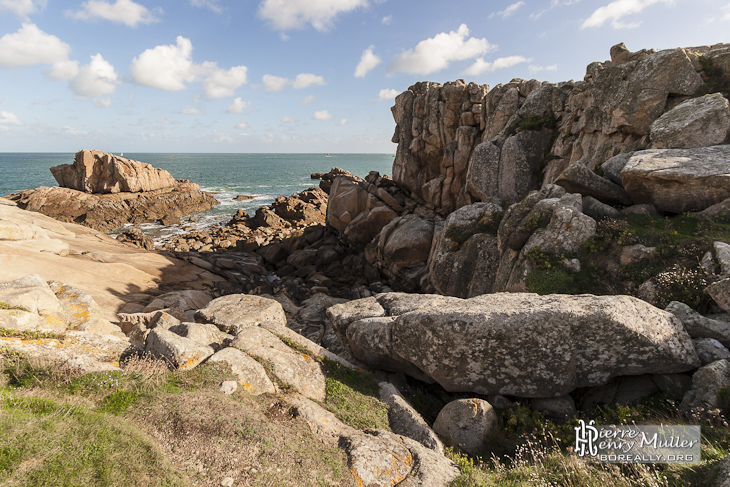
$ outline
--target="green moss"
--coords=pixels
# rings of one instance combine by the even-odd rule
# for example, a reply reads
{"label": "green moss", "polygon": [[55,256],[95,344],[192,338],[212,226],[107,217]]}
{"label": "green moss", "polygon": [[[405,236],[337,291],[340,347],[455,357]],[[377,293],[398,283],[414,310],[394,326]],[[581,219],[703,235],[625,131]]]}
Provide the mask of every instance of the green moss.
{"label": "green moss", "polygon": [[542,221],[542,215],[536,212],[529,220],[523,224],[523,228],[529,232],[531,232],[537,229]]}
{"label": "green moss", "polygon": [[0,302],[0,310],[14,310],[29,311],[28,309],[22,306],[16,305],[12,305],[8,303],[1,301]]}
{"label": "green moss", "polygon": [[350,369],[337,362],[325,359],[322,364],[326,377],[326,394],[325,407],[342,421],[358,429],[372,428],[389,430],[388,407],[378,399],[379,393],[378,383],[374,376],[367,371]]}
{"label": "green moss", "polygon": [[541,116],[533,116],[522,119],[518,124],[518,127],[527,130],[539,130],[543,128],[554,128],[556,123],[555,116],[553,112],[547,112]]}
{"label": "green moss", "polygon": [[65,339],[65,335],[61,333],[49,332],[44,332],[32,330],[16,330],[0,327],[0,337],[17,338],[24,340],[31,340],[50,339],[63,340]]}
{"label": "green moss", "polygon": [[695,96],[701,96],[714,93],[720,93],[727,98],[730,97],[730,79],[720,67],[715,66],[711,59],[702,55],[697,55],[703,72],[701,73],[704,83]]}

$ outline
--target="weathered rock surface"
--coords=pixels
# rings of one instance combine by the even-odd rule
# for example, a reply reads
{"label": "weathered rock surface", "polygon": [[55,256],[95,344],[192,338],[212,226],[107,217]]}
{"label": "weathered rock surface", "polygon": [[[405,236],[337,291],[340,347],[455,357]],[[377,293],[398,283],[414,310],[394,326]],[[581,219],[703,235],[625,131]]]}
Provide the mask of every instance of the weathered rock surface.
{"label": "weathered rock surface", "polygon": [[615,205],[622,205],[626,206],[631,204],[631,199],[622,188],[609,180],[599,176],[582,164],[576,163],[568,167],[555,181],[556,184],[565,188],[568,193],[579,193],[584,196],[590,196],[604,203]]}
{"label": "weathered rock surface", "polygon": [[699,368],[692,376],[692,387],[682,400],[681,405],[684,408],[696,407],[717,408],[719,403],[718,394],[722,388],[727,388],[730,383],[730,361],[726,360],[720,360]]}
{"label": "weathered rock surface", "polygon": [[498,419],[495,411],[489,403],[481,399],[460,399],[449,403],[440,411],[434,425],[434,430],[449,443],[456,445],[466,452],[472,454],[477,453],[484,444],[488,436],[494,432],[498,426]]}
{"label": "weathered rock surface", "polygon": [[265,370],[261,364],[245,353],[236,348],[230,347],[221,350],[212,355],[207,362],[218,362],[227,364],[231,369],[233,373],[237,376],[238,382],[247,392],[256,395],[275,392],[275,387],[267,375]]}
{"label": "weathered rock surface", "polygon": [[710,338],[701,338],[692,340],[702,365],[706,365],[719,360],[730,359],[730,351],[717,340]]}
{"label": "weathered rock surface", "polygon": [[730,103],[720,92],[686,100],[664,114],[652,123],[650,136],[653,149],[693,148],[711,146],[721,144],[725,141],[730,131]]}
{"label": "weathered rock surface", "polygon": [[221,331],[215,325],[209,324],[193,323],[185,322],[180,324],[171,326],[168,329],[174,333],[203,345],[212,347],[214,350],[218,350],[229,345],[234,338],[233,335],[228,334]]}
{"label": "weathered rock surface", "polygon": [[515,294],[498,293],[465,300],[435,296],[419,296],[418,308],[397,313],[391,306],[389,317],[381,303],[393,295],[384,293],[375,299],[359,300],[331,307],[328,314],[341,339],[347,341],[357,359],[375,366],[390,364],[390,370],[417,371],[441,384],[446,390],[530,397],[548,397],[566,394],[579,387],[598,386],[615,376],[688,371],[700,365],[694,347],[678,318],[630,296],[553,295]]}
{"label": "weathered rock surface", "polygon": [[725,200],[730,197],[730,145],[687,149],[654,149],[635,152],[621,172],[624,187],[635,202],[652,204],[660,211],[679,213],[690,211],[700,211]]}
{"label": "weathered rock surface", "polygon": [[270,321],[285,326],[287,322],[285,313],[281,305],[275,300],[253,295],[241,294],[235,294],[220,297],[210,302],[205,308],[198,310],[195,314],[196,321],[203,323],[212,323],[224,332],[236,335],[248,327],[257,326],[264,322]]}
{"label": "weathered rock surface", "polygon": [[695,338],[711,338],[717,340],[726,347],[730,347],[730,323],[705,317],[695,311],[683,302],[672,301],[665,309],[679,318],[690,337]]}
{"label": "weathered rock surface", "polygon": [[176,181],[168,171],[155,168],[149,164],[124,158],[116,155],[96,150],[83,150],[76,153],[74,163],[56,166],[51,168],[52,174],[61,187],[88,193],[146,192],[175,186]]}
{"label": "weathered rock surface", "polygon": [[396,387],[389,383],[382,381],[379,385],[379,392],[380,400],[390,407],[388,414],[390,427],[393,432],[410,438],[430,449],[443,454],[443,445],[434,432],[420,415],[406,400],[400,393]]}
{"label": "weathered rock surface", "polygon": [[147,336],[145,346],[145,351],[151,354],[152,356],[166,360],[171,366],[183,370],[191,370],[214,353],[214,349],[178,335],[161,327],[157,327],[150,332]]}
{"label": "weathered rock surface", "polygon": [[[3,321],[7,328],[20,329],[45,329],[59,331],[67,330],[67,317],[58,299],[48,284],[38,274],[31,274],[24,277],[11,281],[0,283],[0,301],[18,309],[3,310]],[[32,314],[26,317],[25,312]],[[24,313],[16,313],[20,310]]]}

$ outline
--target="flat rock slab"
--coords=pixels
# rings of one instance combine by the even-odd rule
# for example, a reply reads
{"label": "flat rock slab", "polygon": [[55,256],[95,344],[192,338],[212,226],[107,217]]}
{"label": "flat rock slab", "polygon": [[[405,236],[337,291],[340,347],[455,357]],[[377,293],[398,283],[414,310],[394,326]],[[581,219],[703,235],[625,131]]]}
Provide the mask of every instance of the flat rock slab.
{"label": "flat rock slab", "polygon": [[257,395],[265,393],[273,393],[276,391],[274,385],[268,377],[265,370],[261,364],[251,357],[243,352],[235,348],[230,347],[219,351],[209,358],[208,362],[216,362],[228,364],[231,368],[233,373],[237,376],[238,384],[242,386],[244,390],[252,394]]}
{"label": "flat rock slab", "polygon": [[218,350],[231,343],[234,337],[219,330],[216,326],[211,324],[191,323],[186,322],[167,328],[172,332],[196,342],[202,345],[209,346]]}
{"label": "flat rock slab", "polygon": [[[684,303],[674,301],[669,303],[665,309],[679,318],[683,324],[690,337],[695,338],[711,338],[717,340],[726,347],[730,348],[730,323],[705,317],[694,310]],[[730,284],[730,279],[727,283]]]}
{"label": "flat rock slab", "polygon": [[684,101],[664,114],[652,123],[650,137],[654,148],[690,148],[711,146],[723,143],[727,137],[730,130],[730,102],[720,93],[714,93]]}
{"label": "flat rock slab", "polygon": [[214,353],[213,347],[205,346],[176,334],[163,328],[158,327],[152,330],[147,336],[145,346],[145,351],[156,357],[165,359],[173,366],[182,370],[191,370]]}
{"label": "flat rock slab", "polygon": [[344,439],[344,446],[349,458],[349,465],[356,484],[371,487],[391,487],[398,484],[408,476],[413,468],[414,460],[410,450],[406,447],[398,436],[388,432],[379,430],[371,432],[374,434],[354,434]]}
{"label": "flat rock slab", "polygon": [[730,145],[723,145],[690,149],[654,149],[635,152],[621,171],[623,185],[626,191],[636,203],[648,203],[654,205],[660,211],[675,213],[682,213],[688,211],[701,211],[730,197]]}
{"label": "flat rock slab", "polygon": [[236,335],[246,328],[259,325],[264,322],[273,322],[285,327],[287,322],[285,313],[280,303],[274,300],[254,295],[242,294],[233,294],[220,297],[213,300],[204,308],[199,310],[195,313],[195,321],[202,323],[212,323],[224,332]]}
{"label": "flat rock slab", "polygon": [[389,424],[393,432],[412,439],[432,450],[443,453],[443,445],[435,433],[422,417],[406,400],[400,393],[396,387],[389,383],[382,381],[379,385],[379,392],[380,400],[390,407],[388,414],[389,418]]}
{"label": "flat rock slab", "polygon": [[0,283],[0,301],[24,311],[32,313],[39,316],[38,328],[60,331],[67,329],[67,319],[61,304],[48,284],[38,274],[31,274],[15,280]]}
{"label": "flat rock slab", "polygon": [[[690,338],[679,319],[640,300],[629,296],[555,295],[542,296],[526,293],[496,293],[463,300],[452,297],[450,304],[440,296],[434,296],[434,306],[428,306],[427,295],[417,295],[422,307],[393,318],[389,331],[390,347],[382,345],[388,334],[380,321],[373,328],[373,347],[367,348],[367,329],[358,319],[346,326],[344,317],[354,316],[345,307],[363,308],[358,301],[332,307],[328,313],[339,325],[345,337],[352,336],[349,327],[356,327],[358,337],[356,358],[367,364],[375,355],[380,365],[389,360],[407,364],[451,391],[509,395],[528,398],[562,396],[579,387],[600,386],[615,376],[684,372],[698,367],[700,363]],[[389,294],[380,294],[376,299],[383,302]],[[391,367],[391,370],[408,372],[408,368]],[[374,312],[372,303],[367,307]]]}

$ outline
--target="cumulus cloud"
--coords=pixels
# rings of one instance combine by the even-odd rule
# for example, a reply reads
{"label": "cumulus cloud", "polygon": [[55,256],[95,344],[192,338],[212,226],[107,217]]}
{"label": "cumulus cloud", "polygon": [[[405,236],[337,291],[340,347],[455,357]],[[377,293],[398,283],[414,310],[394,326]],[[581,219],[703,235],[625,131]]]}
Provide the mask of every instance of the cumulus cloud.
{"label": "cumulus cloud", "polygon": [[234,128],[242,130],[244,130],[248,128],[248,123],[245,121],[239,121],[234,127]]}
{"label": "cumulus cloud", "polygon": [[508,6],[503,10],[490,14],[489,18],[493,18],[496,15],[501,17],[505,19],[515,14],[518,9],[525,5],[525,2],[521,0]]}
{"label": "cumulus cloud", "polygon": [[370,46],[362,53],[360,61],[357,66],[354,75],[355,77],[362,78],[369,72],[377,66],[382,62],[381,58],[373,53],[374,46]]}
{"label": "cumulus cloud", "polygon": [[81,9],[77,11],[68,11],[67,15],[72,18],[83,20],[106,20],[124,24],[130,27],[135,27],[139,24],[148,24],[160,21],[156,14],[161,14],[162,10],[158,8],[151,11],[142,5],[130,0],[118,0],[114,3],[102,0],[89,0],[81,5]]}
{"label": "cumulus cloud", "polygon": [[464,75],[473,76],[477,76],[485,72],[489,72],[510,67],[520,63],[528,62],[529,60],[522,56],[510,56],[508,57],[499,58],[491,62],[487,62],[482,58],[477,59],[473,65],[466,69],[463,73]]}
{"label": "cumulus cloud", "polygon": [[91,62],[79,68],[78,74],[71,80],[70,87],[77,95],[91,97],[105,95],[113,93],[120,82],[119,76],[116,73],[113,66],[103,58],[101,54],[91,55]]}
{"label": "cumulus cloud", "polygon": [[216,13],[222,13],[222,8],[218,0],[190,0],[190,4],[195,7],[201,7],[206,8]]}
{"label": "cumulus cloud", "polygon": [[336,125],[343,126],[347,124],[347,120],[345,117],[338,122],[337,121]]}
{"label": "cumulus cloud", "polygon": [[447,68],[451,62],[475,58],[495,49],[497,46],[491,44],[484,38],[479,39],[473,37],[467,38],[470,32],[466,24],[461,24],[457,31],[445,32],[440,33],[431,38],[419,42],[416,47],[400,54],[391,61],[390,70],[396,72],[402,72],[415,75],[424,75],[433,73]]}
{"label": "cumulus cloud", "polygon": [[93,101],[94,105],[98,108],[105,108],[111,106],[112,102],[113,101],[109,98],[98,98]]}
{"label": "cumulus cloud", "polygon": [[37,12],[45,8],[47,1],[45,0],[0,0],[0,11],[9,11],[17,15],[22,18],[27,19],[29,15]]}
{"label": "cumulus cloud", "polygon": [[304,106],[312,103],[316,101],[316,97],[314,95],[310,95],[308,96],[303,98],[299,100],[299,104]]}
{"label": "cumulus cloud", "polygon": [[289,79],[275,76],[271,75],[263,75],[262,80],[266,91],[271,92],[275,92],[283,90],[290,81]]}
{"label": "cumulus cloud", "polygon": [[6,67],[27,66],[37,64],[52,64],[60,62],[68,62],[68,56],[71,49],[69,45],[61,41],[58,37],[45,33],[34,24],[24,23],[17,32],[4,35],[0,40],[0,66]]}
{"label": "cumulus cloud", "polygon": [[629,23],[625,23],[622,19],[627,16],[640,13],[646,8],[655,4],[671,4],[673,0],[617,0],[594,11],[589,18],[584,21],[580,28],[583,29],[593,27],[599,27],[610,20],[611,26],[616,29],[638,27],[642,21],[637,21]]}
{"label": "cumulus cloud", "polygon": [[395,99],[396,96],[400,94],[401,93],[397,90],[393,89],[380,89],[379,94],[378,101],[389,101]]}
{"label": "cumulus cloud", "polygon": [[202,86],[204,92],[208,98],[215,99],[234,95],[235,90],[247,82],[247,67],[243,66],[238,66],[225,70],[214,65],[216,63],[205,63],[209,65],[210,73],[203,81]]}
{"label": "cumulus cloud", "polygon": [[286,123],[294,123],[298,121],[298,119],[291,117],[283,117],[281,120],[281,122]]}
{"label": "cumulus cloud", "polygon": [[269,23],[273,29],[280,30],[299,29],[309,25],[319,31],[326,31],[332,26],[335,19],[340,13],[345,13],[368,5],[367,0],[263,0],[259,5],[258,15]]}
{"label": "cumulus cloud", "polygon": [[554,65],[545,66],[529,65],[528,68],[530,72],[552,71],[556,71],[558,69],[558,65],[556,64],[552,64]]}
{"label": "cumulus cloud", "polygon": [[78,61],[66,60],[55,62],[49,70],[47,70],[47,74],[51,79],[58,80],[68,80],[73,78],[79,73],[79,65]]}
{"label": "cumulus cloud", "polygon": [[196,107],[186,107],[182,109],[180,113],[188,115],[199,115],[205,113],[200,109]]}
{"label": "cumulus cloud", "polygon": [[243,112],[245,108],[249,106],[251,102],[243,101],[241,97],[236,97],[232,104],[228,106],[226,111],[229,113],[235,113],[239,114]]}
{"label": "cumulus cloud", "polygon": [[0,127],[6,128],[11,125],[17,126],[24,125],[19,119],[15,113],[6,111],[0,111]]}
{"label": "cumulus cloud", "polygon": [[330,120],[334,118],[335,117],[326,110],[322,110],[320,111],[316,111],[313,116],[314,119],[323,121]]}
{"label": "cumulus cloud", "polygon": [[203,79],[202,87],[206,96],[212,99],[233,96],[236,89],[247,82],[247,66],[237,66],[226,70],[221,68],[214,62],[194,63],[192,56],[193,47],[190,40],[182,36],[177,36],[175,45],[160,45],[146,50],[134,58],[130,66],[130,72],[135,82],[142,85],[169,91],[177,91],[185,89],[187,83]]}
{"label": "cumulus cloud", "polygon": [[298,74],[292,84],[293,88],[298,89],[302,89],[308,87],[312,85],[325,85],[326,83],[323,77],[315,75],[311,73],[302,73]]}

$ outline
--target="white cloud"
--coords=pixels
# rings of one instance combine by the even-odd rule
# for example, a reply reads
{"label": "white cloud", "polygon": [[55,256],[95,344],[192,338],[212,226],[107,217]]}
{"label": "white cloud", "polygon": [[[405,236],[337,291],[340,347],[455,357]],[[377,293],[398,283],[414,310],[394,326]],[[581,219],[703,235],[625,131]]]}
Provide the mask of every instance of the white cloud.
{"label": "white cloud", "polygon": [[242,130],[244,130],[248,128],[248,123],[245,121],[241,121],[235,125],[234,128]]}
{"label": "white cloud", "polygon": [[281,119],[281,122],[286,123],[294,123],[298,121],[298,119],[291,117],[285,117]]}
{"label": "white cloud", "polygon": [[496,15],[500,16],[505,19],[515,14],[518,9],[525,5],[524,1],[521,0],[508,6],[503,10],[490,14],[489,18],[492,18]]}
{"label": "white cloud", "polygon": [[507,57],[499,58],[491,62],[487,62],[482,58],[477,59],[473,65],[466,69],[463,73],[464,75],[473,76],[477,76],[485,72],[489,71],[489,72],[510,67],[520,63],[528,62],[529,60],[522,56],[511,56]]}
{"label": "white cloud", "polygon": [[192,44],[190,40],[179,35],[176,39],[176,45],[160,45],[146,50],[132,60],[130,71],[135,82],[139,84],[169,91],[177,91],[185,89],[185,83],[194,81],[198,77],[199,73],[192,61]]}
{"label": "white cloud", "polygon": [[306,97],[299,100],[299,104],[304,106],[312,103],[316,101],[316,97],[314,95],[310,95]]}
{"label": "white cloud", "polygon": [[182,109],[180,113],[188,115],[199,115],[205,113],[200,109],[196,107],[186,107]]}
{"label": "white cloud", "polygon": [[387,15],[389,16],[386,16],[381,19],[381,23],[384,25],[390,25],[392,21],[392,15]]}
{"label": "white cloud", "polygon": [[337,121],[336,125],[343,126],[347,124],[347,120],[345,117],[338,122]]}
{"label": "white cloud", "polygon": [[205,63],[211,65],[210,74],[203,80],[202,87],[207,97],[212,99],[226,97],[234,95],[235,90],[247,82],[247,67],[243,66],[238,66],[225,70],[217,67],[217,65],[213,66],[216,63]]}
{"label": "white cloud", "polygon": [[6,111],[0,111],[0,126],[6,127],[12,125],[19,126],[23,124],[19,119],[15,113]]}
{"label": "white cloud", "polygon": [[0,66],[6,67],[27,66],[38,64],[52,64],[60,62],[68,62],[68,55],[71,49],[69,45],[61,41],[58,37],[45,33],[34,24],[24,23],[17,32],[4,35],[0,40]]}
{"label": "white cloud", "polygon": [[88,132],[83,130],[78,129],[74,127],[68,126],[64,126],[64,130],[67,135],[78,137],[88,135]]}
{"label": "white cloud", "polygon": [[247,107],[252,103],[245,101],[244,102],[240,96],[234,99],[232,104],[228,106],[226,111],[229,113],[237,113],[239,114],[243,112],[246,107]]}
{"label": "white cloud", "polygon": [[269,92],[275,92],[283,90],[290,81],[289,79],[275,76],[271,75],[265,75],[262,77],[262,81],[264,84],[265,90]]}
{"label": "white cloud", "polygon": [[529,65],[528,68],[530,72],[551,71],[555,71],[559,68],[557,64],[552,64],[554,65],[545,66]]}
{"label": "white cloud", "polygon": [[308,87],[312,85],[327,85],[323,77],[315,75],[311,73],[301,73],[296,76],[292,84],[293,88],[298,89],[302,89]]}
{"label": "white cloud", "polygon": [[318,111],[314,113],[313,117],[315,120],[319,120],[323,121],[330,120],[334,118],[335,117],[326,110],[321,110],[323,111]]}
{"label": "white cloud", "polygon": [[377,66],[382,62],[381,58],[373,53],[374,46],[370,46],[362,53],[360,61],[357,66],[354,75],[355,77],[362,78],[369,72]]}
{"label": "white cloud", "polygon": [[91,55],[91,62],[79,68],[78,74],[71,80],[70,85],[71,89],[78,95],[92,97],[104,95],[113,93],[120,82],[119,76],[116,73],[113,66],[103,58],[101,54]]}
{"label": "white cloud", "polygon": [[98,108],[105,108],[111,106],[112,102],[113,101],[109,98],[98,98],[93,101],[94,105]]}
{"label": "white cloud", "polygon": [[379,94],[378,101],[387,101],[395,99],[396,96],[400,94],[401,93],[397,90],[393,89],[380,89]]}
{"label": "white cloud", "polygon": [[219,0],[190,0],[190,4],[195,7],[200,7],[207,8],[212,11],[216,13],[222,13],[222,8],[219,3]]}
{"label": "white cloud", "polygon": [[390,71],[402,72],[417,75],[426,75],[447,68],[452,61],[459,61],[474,58],[495,49],[495,45],[490,44],[485,38],[479,39],[473,37],[466,39],[470,32],[466,24],[461,24],[457,31],[445,32],[440,33],[431,38],[419,42],[415,48],[404,52],[395,57],[391,62]]}
{"label": "white cloud", "polygon": [[159,18],[154,14],[160,14],[163,12],[158,8],[151,11],[142,5],[130,0],[118,0],[114,3],[102,0],[89,0],[81,5],[81,9],[77,11],[68,11],[67,15],[72,18],[84,20],[94,20],[101,19],[124,24],[130,27],[135,27],[139,24],[148,24],[158,22]]}
{"label": "white cloud", "polygon": [[45,8],[47,1],[45,0],[0,0],[0,11],[9,11],[25,19],[27,19],[29,15]]}
{"label": "white cloud", "polygon": [[624,23],[621,19],[629,15],[638,14],[646,8],[657,3],[671,4],[674,0],[617,0],[594,11],[589,18],[584,21],[580,28],[581,29],[592,27],[600,27],[609,20],[613,28],[617,29],[626,28],[631,28],[639,26],[642,21],[637,21],[630,23]]}
{"label": "white cloud", "polygon": [[68,80],[74,78],[79,72],[79,61],[64,60],[55,62],[49,70],[47,70],[47,74],[51,79],[58,80]]}
{"label": "white cloud", "polygon": [[309,24],[318,31],[325,31],[331,27],[338,14],[351,11],[368,5],[367,0],[263,0],[259,5],[258,15],[268,21],[275,30],[285,30],[302,28]]}
{"label": "white cloud", "polygon": [[555,8],[574,5],[580,2],[582,0],[551,0],[550,5],[546,8],[541,9],[529,15],[531,20],[536,20],[543,16],[547,12]]}

